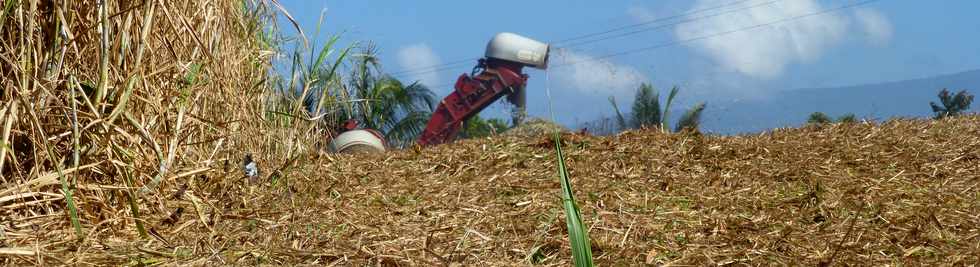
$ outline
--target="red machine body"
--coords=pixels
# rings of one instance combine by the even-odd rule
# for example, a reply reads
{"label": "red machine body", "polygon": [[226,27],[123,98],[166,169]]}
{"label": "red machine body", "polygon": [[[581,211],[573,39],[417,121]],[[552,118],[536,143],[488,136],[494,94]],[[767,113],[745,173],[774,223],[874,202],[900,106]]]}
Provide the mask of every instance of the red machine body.
{"label": "red machine body", "polygon": [[517,92],[525,87],[528,76],[522,73],[523,64],[489,58],[491,59],[481,59],[471,75],[463,74],[458,78],[454,86],[455,90],[441,101],[424,130],[420,136],[417,143],[422,146],[428,146],[451,142],[455,139],[465,120],[475,115],[503,96]]}

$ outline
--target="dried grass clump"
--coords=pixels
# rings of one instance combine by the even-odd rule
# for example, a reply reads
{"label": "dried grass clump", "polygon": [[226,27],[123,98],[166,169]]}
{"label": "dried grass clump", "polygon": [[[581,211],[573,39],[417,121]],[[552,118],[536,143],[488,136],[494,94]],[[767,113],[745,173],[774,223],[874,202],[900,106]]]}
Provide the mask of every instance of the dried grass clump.
{"label": "dried grass clump", "polygon": [[[980,235],[980,116],[940,120],[896,120],[879,125],[854,123],[781,130],[752,136],[716,137],[694,133],[666,134],[655,131],[633,131],[608,138],[564,134],[563,148],[585,223],[590,227],[594,259],[600,266],[767,264],[794,265],[954,265],[978,262]],[[532,263],[547,266],[567,266],[572,262],[552,155],[553,138],[505,136],[378,155],[346,155],[305,159],[294,168],[253,181],[234,181],[239,172],[210,171],[189,181],[189,185],[144,201],[176,210],[145,216],[152,237],[139,240],[126,213],[105,214],[104,223],[92,236],[95,240],[80,245],[60,239],[70,228],[61,212],[17,218],[15,231],[7,230],[7,246],[36,249],[41,254],[12,257],[7,263],[33,263],[37,260],[106,264],[151,263],[208,265],[247,264],[436,265],[477,265],[508,266]],[[31,227],[51,229],[61,234],[35,234]],[[36,198],[57,199],[59,195],[42,192]]]}
{"label": "dried grass clump", "polygon": [[[551,137],[504,136],[379,155],[321,156],[315,153],[316,127],[295,112],[303,100],[280,96],[269,84],[269,58],[277,52],[267,26],[275,6],[252,2],[175,0],[135,2],[5,1],[0,21],[0,176],[0,265],[139,265],[162,264],[213,265],[275,264],[408,265],[520,265],[568,266],[571,260],[560,205]],[[980,116],[934,120],[897,120],[878,125],[853,123],[783,130],[752,136],[726,137],[635,131],[609,137],[565,135],[563,148],[599,266],[655,264],[724,265],[729,264],[840,265],[963,265],[980,262]],[[259,176],[243,178],[239,157],[250,152],[261,167]]]}
{"label": "dried grass clump", "polygon": [[522,136],[529,137],[547,135],[556,132],[568,132],[568,129],[558,124],[548,120],[540,118],[531,118],[516,127],[509,129],[501,134],[505,136]]}
{"label": "dried grass clump", "polygon": [[[84,256],[108,242],[169,235],[158,231],[161,220],[177,213],[187,202],[196,207],[186,213],[204,216],[215,214],[214,204],[228,186],[239,182],[242,174],[207,178],[214,170],[238,169],[244,152],[251,152],[268,168],[263,175],[267,177],[314,149],[310,123],[292,123],[288,128],[268,119],[268,112],[296,102],[278,95],[268,84],[271,57],[276,53],[272,37],[275,2],[235,1],[29,1],[1,1],[0,14],[0,152],[0,264],[90,264]],[[200,217],[197,226],[209,228],[213,218]],[[112,263],[127,257],[123,255],[111,255]]]}

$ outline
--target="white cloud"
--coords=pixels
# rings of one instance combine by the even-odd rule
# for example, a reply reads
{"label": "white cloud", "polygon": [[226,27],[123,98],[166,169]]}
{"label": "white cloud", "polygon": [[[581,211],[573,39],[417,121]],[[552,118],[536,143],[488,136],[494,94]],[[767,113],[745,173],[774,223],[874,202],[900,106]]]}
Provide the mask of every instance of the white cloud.
{"label": "white cloud", "polygon": [[[781,76],[788,64],[815,60],[828,49],[840,43],[847,30],[849,23],[848,18],[834,13],[827,13],[736,33],[694,41],[691,45],[712,58],[721,66],[756,78],[771,79]],[[816,0],[782,1],[769,5],[752,8],[690,23],[678,25],[675,30],[677,40],[688,40],[757,25],[769,23],[807,14],[820,12],[826,9]],[[697,10],[725,4],[725,0],[698,0],[690,10]],[[704,15],[692,15],[692,19]]]}
{"label": "white cloud", "polygon": [[893,33],[893,27],[889,20],[881,13],[873,9],[861,8],[855,10],[855,16],[858,22],[866,33],[867,33],[872,43],[878,45],[882,45],[886,44],[891,40]]}
{"label": "white cloud", "polygon": [[[574,90],[590,95],[598,95],[604,98],[608,96],[631,97],[640,83],[650,80],[642,73],[633,67],[616,64],[607,60],[597,59],[592,56],[567,50],[552,51],[550,65],[557,66],[551,70],[551,75],[562,88]],[[571,64],[564,66],[559,65]]]}
{"label": "white cloud", "polygon": [[[441,78],[437,71],[429,71],[431,66],[436,66],[441,64],[441,60],[431,47],[425,43],[419,43],[399,48],[397,55],[397,61],[401,68],[405,70],[420,70],[410,72],[406,74],[410,82],[418,81],[427,86],[434,86],[445,82]],[[429,88],[436,91],[439,88]]]}

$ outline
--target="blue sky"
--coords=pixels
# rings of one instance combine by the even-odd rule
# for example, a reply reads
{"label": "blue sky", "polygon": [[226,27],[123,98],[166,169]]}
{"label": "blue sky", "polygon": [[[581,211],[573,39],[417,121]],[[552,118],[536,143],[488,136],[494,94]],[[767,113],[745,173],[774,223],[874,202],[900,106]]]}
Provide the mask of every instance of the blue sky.
{"label": "blue sky", "polygon": [[[549,42],[670,17],[678,18],[631,29],[659,28],[570,48],[553,50],[552,65],[585,60],[582,64],[543,71],[529,69],[528,106],[531,116],[548,117],[548,100],[544,90],[550,85],[556,119],[569,127],[613,112],[606,98],[614,95],[624,109],[632,100],[633,91],[640,82],[649,82],[662,91],[676,85],[682,87],[678,107],[690,106],[699,101],[714,103],[728,103],[745,99],[763,99],[771,91],[840,86],[920,78],[980,68],[980,20],[976,16],[980,1],[960,0],[935,1],[884,0],[825,14],[795,18],[859,2],[852,0],[752,0],[583,1],[517,1],[505,0],[490,2],[464,1],[312,1],[280,0],[308,34],[313,32],[322,10],[325,14],[321,38],[343,32],[343,43],[372,42],[379,48],[385,71],[395,73],[423,69],[422,73],[406,73],[396,76],[407,81],[418,80],[430,86],[440,98],[446,95],[458,75],[469,72],[475,62],[449,66],[447,70],[427,73],[425,67],[482,56],[487,41],[497,32],[513,32],[542,41]],[[607,54],[670,43],[680,44],[606,59],[595,59]],[[505,104],[495,104],[483,115],[500,116],[507,111]],[[704,37],[778,21],[783,22],[708,38]],[[280,27],[287,30],[292,26],[281,22]]]}

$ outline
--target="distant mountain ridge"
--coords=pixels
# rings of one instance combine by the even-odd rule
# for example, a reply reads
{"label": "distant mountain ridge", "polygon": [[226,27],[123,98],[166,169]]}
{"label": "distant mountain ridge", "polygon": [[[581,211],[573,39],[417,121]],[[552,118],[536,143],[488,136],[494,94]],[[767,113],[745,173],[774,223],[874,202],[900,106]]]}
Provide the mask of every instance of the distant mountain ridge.
{"label": "distant mountain ridge", "polygon": [[[895,117],[927,117],[932,115],[929,101],[938,101],[937,94],[943,87],[955,92],[966,90],[975,95],[980,94],[980,69],[953,74],[901,81],[841,87],[800,89],[781,91],[763,100],[745,101],[737,103],[710,103],[706,114],[716,113],[703,123],[704,131],[726,134],[758,132],[773,128],[798,126],[804,123],[810,113],[819,111],[835,117],[848,113],[854,113],[860,118],[869,118],[877,120],[885,120]],[[971,107],[971,111],[977,111],[980,104],[975,102]]]}
{"label": "distant mountain ridge", "polygon": [[[975,95],[980,95],[980,70],[971,70],[958,73],[918,79],[841,87],[799,89],[779,91],[763,99],[728,102],[709,101],[703,117],[701,129],[706,132],[724,134],[756,133],[776,128],[800,126],[805,123],[809,115],[814,112],[823,112],[833,117],[851,113],[862,119],[872,119],[881,121],[897,117],[932,117],[929,101],[938,101],[937,94],[941,89],[946,88],[953,92],[965,90]],[[610,127],[615,128],[615,117],[605,117],[575,126],[577,128],[589,127],[590,132],[601,134],[608,131]],[[675,122],[686,107],[674,107],[671,112],[671,123]],[[971,106],[971,112],[980,111],[980,97]]]}

